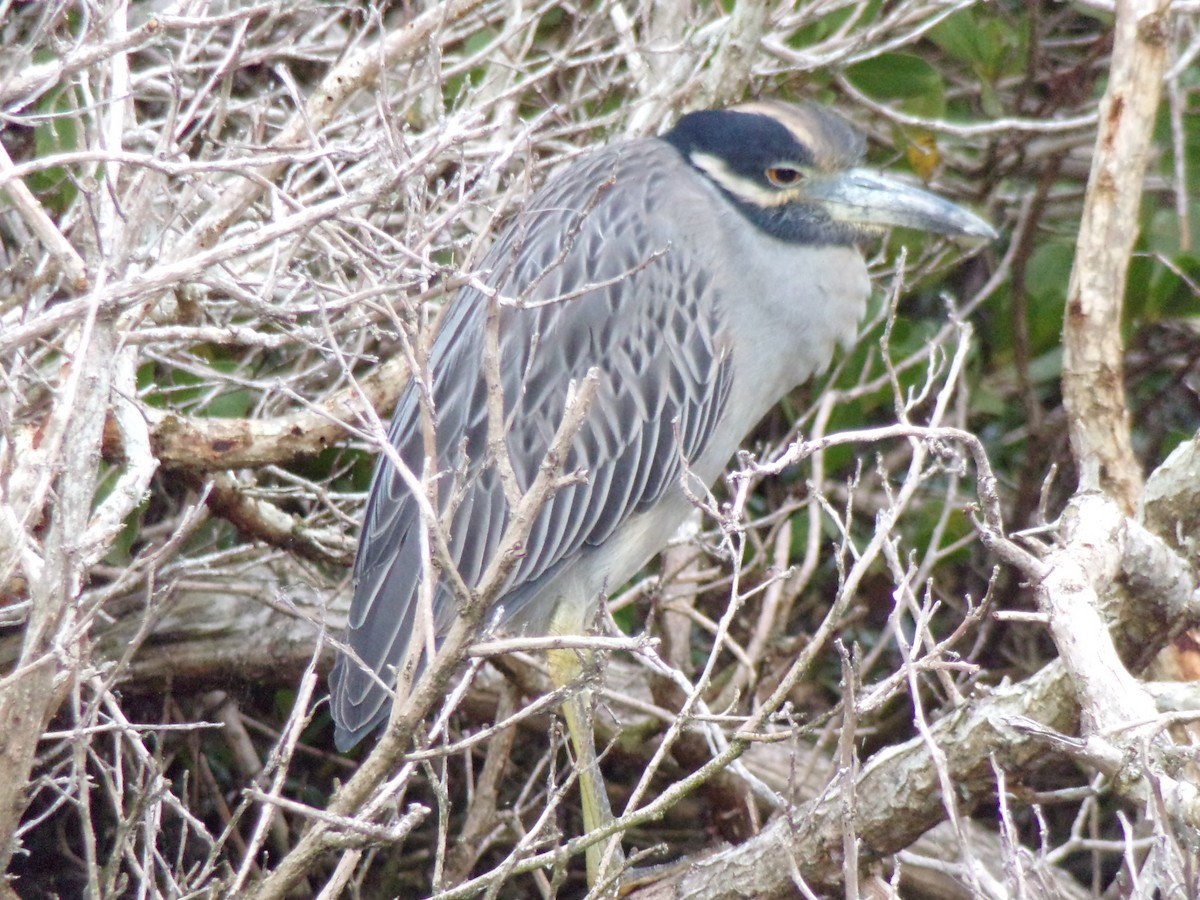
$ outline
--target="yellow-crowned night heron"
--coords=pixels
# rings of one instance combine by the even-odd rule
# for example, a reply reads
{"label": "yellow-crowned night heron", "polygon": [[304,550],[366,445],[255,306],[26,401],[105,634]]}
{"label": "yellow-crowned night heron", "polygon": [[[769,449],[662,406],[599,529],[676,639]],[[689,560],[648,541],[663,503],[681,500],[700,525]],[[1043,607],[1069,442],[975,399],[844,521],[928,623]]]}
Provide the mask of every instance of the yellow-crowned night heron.
{"label": "yellow-crowned night heron", "polygon": [[[390,436],[401,458],[418,477],[429,464],[439,479],[438,498],[451,552],[464,582],[473,586],[489,564],[508,521],[511,507],[489,445],[488,379],[485,368],[485,321],[490,303],[500,302],[499,369],[507,453],[521,491],[531,485],[561,422],[570,384],[598,369],[598,392],[573,440],[562,470],[585,472],[586,479],[557,490],[537,515],[524,552],[494,604],[502,627],[523,633],[583,632],[603,592],[618,587],[662,548],[691,509],[682,482],[685,472],[707,485],[717,478],[748,432],[783,395],[828,364],[837,346],[853,339],[870,291],[866,267],[856,243],[884,226],[896,225],[951,235],[994,237],[988,224],[943,199],[860,168],[864,141],[844,120],[818,106],[755,101],[735,108],[691,113],[661,137],[618,143],[583,156],[547,182],[499,237],[480,267],[484,288],[465,287],[449,305],[431,348],[428,389],[436,424],[436,452],[426,448],[417,381],[399,399]],[[420,512],[405,481],[384,458],[375,474],[358,551],[347,641],[364,665],[340,655],[331,678],[337,746],[352,747],[388,717],[398,670],[409,680],[434,640],[414,626],[425,555]],[[434,639],[446,633],[459,607],[454,594],[439,581],[432,600]],[[576,731],[579,707],[568,709],[568,724]]]}

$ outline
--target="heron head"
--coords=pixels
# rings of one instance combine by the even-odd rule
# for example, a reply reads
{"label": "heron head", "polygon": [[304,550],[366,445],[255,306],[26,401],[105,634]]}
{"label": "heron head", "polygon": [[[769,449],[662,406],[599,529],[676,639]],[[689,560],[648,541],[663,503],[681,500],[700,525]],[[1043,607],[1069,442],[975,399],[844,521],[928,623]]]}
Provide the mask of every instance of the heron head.
{"label": "heron head", "polygon": [[816,104],[792,104],[779,101],[757,101],[722,110],[705,110],[685,115],[662,137],[720,188],[756,226],[785,241],[812,244],[852,244],[889,226],[901,226],[943,235],[990,239],[997,236],[993,228],[977,216],[933,193],[861,167],[866,145],[860,133],[838,115]]}

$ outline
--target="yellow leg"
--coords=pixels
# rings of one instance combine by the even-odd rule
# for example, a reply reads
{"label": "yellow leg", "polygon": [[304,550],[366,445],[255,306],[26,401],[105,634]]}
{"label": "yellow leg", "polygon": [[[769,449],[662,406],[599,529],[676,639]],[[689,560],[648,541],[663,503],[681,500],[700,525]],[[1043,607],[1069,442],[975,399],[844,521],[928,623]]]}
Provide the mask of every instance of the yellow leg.
{"label": "yellow leg", "polygon": [[[584,690],[565,700],[562,706],[576,760],[585,834],[614,822],[609,800],[596,755],[590,709],[590,691]],[[606,874],[617,871],[623,862],[619,835],[586,848],[587,883],[593,887],[605,878]],[[551,676],[557,686],[567,685],[581,673],[580,653],[573,650],[555,650],[548,653]]]}

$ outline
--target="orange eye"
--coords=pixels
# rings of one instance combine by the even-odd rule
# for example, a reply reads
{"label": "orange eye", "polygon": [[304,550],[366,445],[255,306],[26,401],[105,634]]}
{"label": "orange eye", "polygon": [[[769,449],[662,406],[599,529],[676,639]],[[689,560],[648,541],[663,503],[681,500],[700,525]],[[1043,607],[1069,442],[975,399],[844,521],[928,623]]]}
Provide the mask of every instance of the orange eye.
{"label": "orange eye", "polygon": [[772,185],[779,187],[788,187],[793,186],[798,183],[804,178],[803,173],[796,169],[787,167],[772,167],[765,170],[765,175]]}

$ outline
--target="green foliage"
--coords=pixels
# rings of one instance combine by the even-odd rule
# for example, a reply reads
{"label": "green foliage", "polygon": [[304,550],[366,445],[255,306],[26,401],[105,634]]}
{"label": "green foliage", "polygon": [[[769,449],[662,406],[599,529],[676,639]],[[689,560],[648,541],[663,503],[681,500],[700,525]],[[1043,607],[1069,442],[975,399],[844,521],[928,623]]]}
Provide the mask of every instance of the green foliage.
{"label": "green foliage", "polygon": [[1062,319],[1065,306],[1069,281],[1074,259],[1074,245],[1065,241],[1052,239],[1038,245],[1030,257],[1026,271],[1026,289],[1029,299],[1029,328],[1032,348],[1036,354],[1058,345],[1061,335]]}
{"label": "green foliage", "polygon": [[[34,140],[36,159],[49,159],[58,154],[80,149],[81,140],[79,118],[80,99],[75,88],[65,87],[47,95],[37,104],[39,113],[38,122],[34,129]],[[52,166],[33,173],[27,180],[27,185],[54,215],[61,215],[75,199],[78,191],[74,177],[69,169],[63,166]]]}
{"label": "green foliage", "polygon": [[1028,56],[1028,37],[1031,26],[1028,10],[1018,6],[1008,10],[1015,17],[1011,19],[985,12],[977,7],[961,10],[946,18],[930,31],[928,38],[950,57],[968,66],[978,79],[981,108],[987,116],[1003,116],[1005,103],[997,87],[1002,78],[1019,76]]}
{"label": "green foliage", "polygon": [[1006,76],[1019,74],[1027,53],[1029,22],[1029,10],[1009,5],[1008,12],[1015,17],[1015,21],[997,15],[992,11],[977,7],[960,10],[945,18],[930,30],[927,37],[951,58],[968,65],[981,81],[994,83]]}
{"label": "green foliage", "polygon": [[945,104],[944,83],[942,75],[934,66],[920,56],[899,52],[882,54],[852,65],[846,69],[846,77],[860,90],[879,101],[897,101],[904,111],[925,117],[938,118],[943,114]]}
{"label": "green foliage", "polygon": [[[192,349],[192,360],[201,362],[211,370],[212,376],[204,375],[193,368],[167,367],[151,362],[145,363],[138,368],[138,388],[146,403],[157,408],[187,410],[190,414],[214,418],[241,418],[248,414],[255,400],[255,393],[249,388],[227,386],[221,376],[236,374],[243,364],[228,348],[199,346]],[[223,385],[214,389],[214,383]]]}

